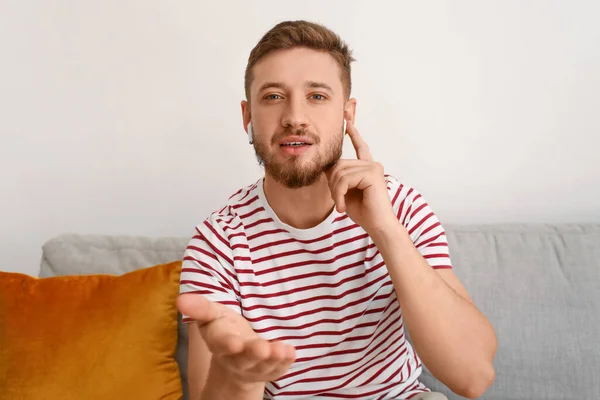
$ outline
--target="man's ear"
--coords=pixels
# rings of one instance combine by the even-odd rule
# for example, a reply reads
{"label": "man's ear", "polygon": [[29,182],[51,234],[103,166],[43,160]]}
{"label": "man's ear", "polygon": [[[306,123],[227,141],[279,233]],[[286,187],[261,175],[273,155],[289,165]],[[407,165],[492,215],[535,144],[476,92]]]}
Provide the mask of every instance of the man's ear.
{"label": "man's ear", "polygon": [[247,132],[248,130],[248,125],[251,121],[251,117],[250,106],[249,102],[245,100],[244,99],[241,103],[241,107],[243,123],[244,130]]}
{"label": "man's ear", "polygon": [[357,100],[354,98],[350,98],[352,99],[347,100],[344,109],[344,119],[349,121],[354,125],[356,113]]}

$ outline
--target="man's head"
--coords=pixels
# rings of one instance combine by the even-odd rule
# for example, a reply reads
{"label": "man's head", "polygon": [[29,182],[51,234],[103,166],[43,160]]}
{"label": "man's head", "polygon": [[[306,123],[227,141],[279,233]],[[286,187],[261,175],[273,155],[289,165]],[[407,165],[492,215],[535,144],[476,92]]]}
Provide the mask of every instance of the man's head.
{"label": "man's head", "polygon": [[241,103],[245,127],[252,122],[254,146],[258,160],[265,168],[265,172],[287,187],[296,188],[313,184],[325,170],[334,164],[341,157],[344,131],[342,127],[344,118],[353,121],[356,104],[355,99],[349,99],[351,88],[351,63],[354,59],[348,47],[335,33],[320,25],[304,21],[289,21],[278,24],[265,34],[251,52],[245,74],[245,89],[247,100]]}

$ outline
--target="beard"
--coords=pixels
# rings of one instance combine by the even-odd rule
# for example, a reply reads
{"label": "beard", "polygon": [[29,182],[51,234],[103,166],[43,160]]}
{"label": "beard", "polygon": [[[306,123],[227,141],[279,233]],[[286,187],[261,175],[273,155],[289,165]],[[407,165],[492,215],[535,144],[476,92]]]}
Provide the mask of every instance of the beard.
{"label": "beard", "polygon": [[[278,161],[275,154],[269,152],[269,145],[264,141],[254,141],[254,146],[258,163],[264,168],[266,173],[273,177],[276,181],[291,189],[296,189],[314,184],[326,170],[332,167],[342,157],[343,139],[343,132],[339,137],[335,136],[330,142],[324,144],[321,152],[318,152],[311,160],[302,160],[302,155],[294,156],[290,156],[283,162]],[[303,136],[311,139],[312,146],[322,145],[319,137],[308,133],[306,130],[300,129],[298,130],[287,130],[274,136],[271,141],[271,146],[276,145],[282,139],[288,136]]]}

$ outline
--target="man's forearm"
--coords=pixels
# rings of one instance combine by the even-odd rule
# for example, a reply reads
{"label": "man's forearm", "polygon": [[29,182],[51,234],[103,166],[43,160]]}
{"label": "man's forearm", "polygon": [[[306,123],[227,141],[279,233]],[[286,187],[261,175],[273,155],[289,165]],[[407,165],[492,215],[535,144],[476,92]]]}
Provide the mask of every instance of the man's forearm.
{"label": "man's forearm", "polygon": [[409,332],[416,351],[428,369],[454,392],[467,397],[478,397],[490,385],[494,375],[492,363],[496,348],[496,338],[492,326],[482,313],[470,302],[455,291],[433,270],[415,247],[406,229],[399,223],[391,224],[389,228],[376,233],[372,237],[385,262],[401,306],[405,327]]}
{"label": "man's forearm", "polygon": [[217,363],[213,361],[211,364],[208,376],[200,400],[262,400],[264,396],[265,383],[239,383],[232,379],[222,367]]}

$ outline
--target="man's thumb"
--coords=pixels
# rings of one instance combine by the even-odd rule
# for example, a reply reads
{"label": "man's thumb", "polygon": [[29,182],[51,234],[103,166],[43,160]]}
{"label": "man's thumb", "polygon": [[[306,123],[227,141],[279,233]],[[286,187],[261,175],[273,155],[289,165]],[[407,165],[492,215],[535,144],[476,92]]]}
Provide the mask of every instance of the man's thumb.
{"label": "man's thumb", "polygon": [[191,318],[201,324],[205,324],[210,322],[219,317],[219,309],[202,295],[198,294],[182,294],[178,296],[176,303],[177,308],[182,314]]}

